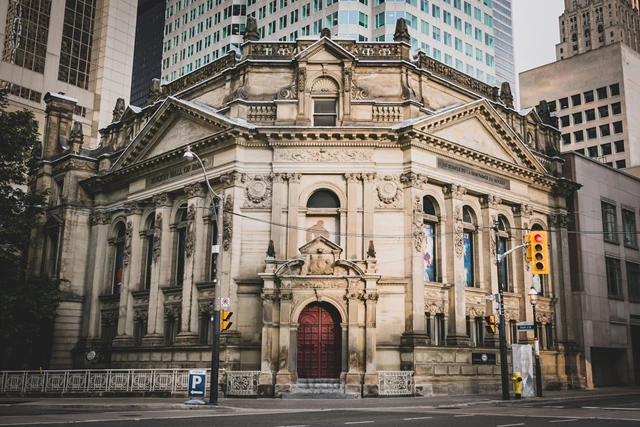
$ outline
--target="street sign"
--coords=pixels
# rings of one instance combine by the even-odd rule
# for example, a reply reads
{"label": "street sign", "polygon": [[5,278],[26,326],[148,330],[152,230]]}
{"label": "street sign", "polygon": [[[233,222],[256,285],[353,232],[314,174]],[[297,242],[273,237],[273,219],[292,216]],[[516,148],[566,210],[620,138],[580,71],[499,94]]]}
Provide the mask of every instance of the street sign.
{"label": "street sign", "polygon": [[496,363],[496,354],[492,353],[472,353],[472,364],[488,364],[495,365]]}
{"label": "street sign", "polygon": [[204,398],[206,394],[206,370],[190,370],[188,378],[188,397]]}
{"label": "street sign", "polygon": [[230,307],[230,298],[226,297],[222,297],[224,298],[221,298],[221,307]]}
{"label": "street sign", "polygon": [[534,329],[534,324],[531,322],[518,322],[517,325],[517,330],[520,331],[533,331]]}
{"label": "street sign", "polygon": [[495,299],[495,295],[492,294],[490,295],[485,296],[486,301],[487,300],[494,301]]}

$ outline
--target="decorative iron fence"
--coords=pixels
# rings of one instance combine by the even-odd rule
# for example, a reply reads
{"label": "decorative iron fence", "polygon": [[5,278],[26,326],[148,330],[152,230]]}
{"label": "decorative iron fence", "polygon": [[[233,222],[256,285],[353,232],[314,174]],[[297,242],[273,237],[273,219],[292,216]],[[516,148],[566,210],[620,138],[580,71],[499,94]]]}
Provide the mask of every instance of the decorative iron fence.
{"label": "decorative iron fence", "polygon": [[[0,371],[0,393],[49,393],[112,392],[154,392],[187,393],[189,369],[125,369],[121,370],[76,370],[44,371]],[[257,396],[257,372],[249,371],[227,372],[220,370],[220,377],[223,381],[226,375],[227,390],[232,391],[226,395]],[[210,370],[207,370],[207,385],[210,386]]]}
{"label": "decorative iron fence", "polygon": [[413,371],[378,371],[379,396],[410,396],[414,394],[413,389]]}

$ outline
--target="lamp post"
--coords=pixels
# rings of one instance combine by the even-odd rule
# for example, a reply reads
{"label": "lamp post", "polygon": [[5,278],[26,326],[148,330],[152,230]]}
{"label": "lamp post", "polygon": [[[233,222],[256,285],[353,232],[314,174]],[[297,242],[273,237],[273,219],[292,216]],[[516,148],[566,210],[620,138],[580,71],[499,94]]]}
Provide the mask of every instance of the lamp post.
{"label": "lamp post", "polygon": [[536,307],[537,303],[538,293],[534,287],[531,287],[528,293],[528,297],[533,309],[534,337],[535,365],[536,387],[536,393],[537,397],[542,397],[542,381],[540,364],[539,357],[539,344],[538,331],[536,317]]}
{"label": "lamp post", "polygon": [[[212,345],[211,373],[210,390],[210,405],[218,405],[219,360],[220,340],[220,322],[221,300],[221,278],[219,273],[221,264],[221,253],[219,249],[218,245],[216,276],[213,280],[215,284],[215,292],[214,309],[212,319],[213,338]],[[216,216],[217,229],[218,233],[217,240],[218,244],[222,241],[223,207],[222,195],[218,195],[212,188],[209,182],[204,164],[199,156],[193,152],[188,145],[183,157],[189,161],[197,159],[202,169],[206,184],[212,198],[211,204],[215,207],[215,202],[218,201]],[[212,254],[215,248],[212,247]]]}

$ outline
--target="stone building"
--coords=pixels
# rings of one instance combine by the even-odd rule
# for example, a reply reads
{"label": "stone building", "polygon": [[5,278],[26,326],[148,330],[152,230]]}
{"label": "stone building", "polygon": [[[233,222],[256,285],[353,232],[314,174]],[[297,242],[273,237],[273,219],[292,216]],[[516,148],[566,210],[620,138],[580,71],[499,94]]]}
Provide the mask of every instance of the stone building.
{"label": "stone building", "polygon": [[[409,35],[400,20],[394,42],[368,43],[332,39],[329,30],[318,40],[261,42],[249,24],[240,58],[234,52],[164,87],[155,82],[146,108],[129,107],[114,111],[113,123],[101,130],[103,144],[96,150],[83,149],[80,125],[70,123],[73,101],[53,95],[47,97],[49,115],[40,168],[33,176],[33,186],[52,189],[46,220],[36,234],[37,245],[30,257],[31,268],[67,279],[56,329],[53,367],[85,367],[84,353],[93,348],[105,356],[94,367],[207,367],[210,362],[210,322],[215,286],[211,279],[219,269],[223,296],[230,298],[234,325],[222,335],[221,366],[228,370],[259,370],[259,396],[277,396],[294,391],[307,378],[336,378],[346,393],[375,397],[384,371],[413,371],[416,394],[494,391],[500,384],[499,365],[473,363],[473,353],[497,354],[497,336],[485,333],[483,318],[495,309],[485,297],[498,291],[495,253],[520,245],[530,229],[549,229],[552,273],[534,280],[522,250],[515,251],[503,264],[508,342],[531,343],[533,336],[516,330],[516,322],[533,319],[526,294],[535,282],[541,294],[537,312],[542,341],[542,364],[546,387],[579,387],[583,381],[573,336],[565,200],[578,186],[562,176],[559,137],[545,106],[516,113],[508,84],[498,90],[421,54],[410,56]],[[223,197],[222,241],[216,241],[217,227],[204,172],[214,191]],[[188,147],[202,159],[203,165],[186,163],[183,156]],[[70,127],[67,151],[59,144]],[[219,244],[221,259],[211,253]],[[498,243],[492,226],[499,223]]]}

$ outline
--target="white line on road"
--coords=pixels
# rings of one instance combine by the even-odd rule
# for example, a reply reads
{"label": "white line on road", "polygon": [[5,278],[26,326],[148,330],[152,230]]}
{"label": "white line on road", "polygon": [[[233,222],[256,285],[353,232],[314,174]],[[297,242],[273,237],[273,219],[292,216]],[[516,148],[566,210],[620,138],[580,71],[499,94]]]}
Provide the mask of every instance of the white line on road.
{"label": "white line on road", "polygon": [[453,417],[471,417],[476,415],[474,414],[465,414],[461,415],[456,415]]}
{"label": "white line on road", "polygon": [[290,426],[275,426],[278,427],[309,427],[309,425],[292,425]]}
{"label": "white line on road", "polygon": [[549,421],[550,423],[567,422],[571,422],[578,421],[578,419],[565,419],[561,420],[555,420]]}
{"label": "white line on road", "polygon": [[599,409],[608,410],[617,410],[634,411],[640,411],[640,408],[632,408],[614,407],[603,407]]}
{"label": "white line on road", "polygon": [[547,406],[543,406],[543,408],[547,408],[560,409],[564,409],[564,406],[556,406],[551,405]]}
{"label": "white line on road", "polygon": [[516,423],[518,424],[513,424],[501,425],[495,426],[498,427],[505,427],[520,426],[525,424],[523,423]]}
{"label": "white line on road", "polygon": [[412,418],[405,418],[402,420],[408,421],[413,420],[417,420],[432,419],[432,417],[416,417]]}
{"label": "white line on road", "polygon": [[355,422],[347,422],[343,423],[346,425],[357,424],[362,424],[375,423],[375,421],[359,421]]}
{"label": "white line on road", "polygon": [[600,409],[600,407],[596,407],[584,406],[586,407],[582,407],[582,409]]}

